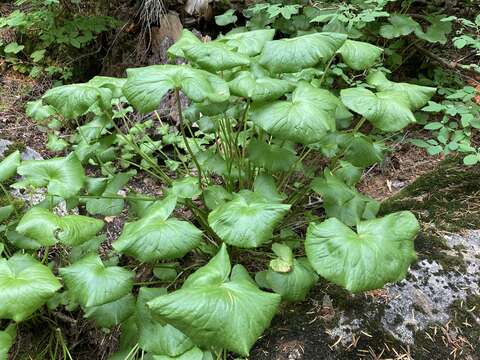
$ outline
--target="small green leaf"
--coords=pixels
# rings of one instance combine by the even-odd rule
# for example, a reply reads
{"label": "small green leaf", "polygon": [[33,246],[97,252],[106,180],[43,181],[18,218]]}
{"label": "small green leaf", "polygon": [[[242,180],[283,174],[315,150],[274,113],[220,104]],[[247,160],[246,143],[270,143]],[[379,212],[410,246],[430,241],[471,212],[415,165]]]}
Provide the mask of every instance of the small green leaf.
{"label": "small green leaf", "polygon": [[380,29],[380,35],[385,38],[391,39],[407,35],[415,31],[422,30],[419,24],[408,16],[406,15],[392,14],[388,20],[390,24],[386,25],[382,25]]}
{"label": "small green leaf", "polygon": [[68,142],[58,137],[56,134],[50,133],[49,135],[48,133],[48,138],[47,149],[48,149],[54,152],[60,152],[64,150],[69,145]]}
{"label": "small green leaf", "polygon": [[40,100],[27,102],[26,111],[27,116],[31,118],[36,121],[42,121],[47,119],[52,116],[56,113],[55,109],[51,106],[47,105],[43,105],[43,103],[41,99]]}
{"label": "small green leaf", "polygon": [[113,266],[106,267],[102,262],[98,255],[92,254],[82,259],[67,267],[59,269],[60,274],[63,278],[68,290],[83,307],[88,307],[101,305],[109,303],[119,299],[131,292],[133,284],[134,273],[121,267]]}
{"label": "small green leaf", "polygon": [[269,144],[263,141],[256,139],[251,139],[247,146],[248,159],[252,161],[254,165],[272,172],[287,171],[298,159],[293,148],[285,145],[283,147],[276,144]]}
{"label": "small green leaf", "polygon": [[17,322],[23,321],[40,307],[61,288],[61,284],[54,276],[49,268],[39,262],[29,255],[23,255],[17,254],[8,259],[0,259],[0,290],[0,319],[12,319]]}
{"label": "small green leaf", "polygon": [[211,72],[216,72],[230,69],[239,66],[250,65],[250,59],[245,55],[231,51],[224,44],[212,42],[207,43],[201,43],[184,47],[183,50],[186,58],[195,63],[202,68]]}
{"label": "small green leaf", "polygon": [[98,326],[102,328],[110,328],[121,323],[131,316],[135,310],[135,297],[131,294],[127,294],[127,295],[117,300],[101,305],[89,307],[85,308],[85,318],[93,319]]}
{"label": "small green leaf", "polygon": [[241,71],[234,79],[228,83],[231,93],[235,95],[250,99],[255,102],[269,101],[274,100],[288,93],[294,89],[294,87],[291,83],[284,80],[269,78],[265,77],[259,78],[255,78],[251,72],[247,71]]}
{"label": "small green leaf", "polygon": [[186,176],[186,177],[172,181],[171,187],[168,189],[168,193],[175,196],[180,199],[193,199],[197,197],[201,194],[201,190],[198,179],[197,177],[190,176]]}
{"label": "small green leaf", "polygon": [[183,29],[181,35],[181,37],[169,48],[167,52],[170,56],[177,57],[185,57],[185,55],[183,51],[183,48],[188,47],[192,45],[199,44],[201,43],[201,41],[198,37],[188,30],[187,29]]}
{"label": "small green leaf", "polygon": [[406,211],[389,214],[385,217],[361,222],[357,224],[357,234],[336,218],[331,218],[319,224],[312,223],[308,228],[305,244],[305,248],[308,259],[317,273],[328,280],[343,287],[352,292],[358,292],[380,288],[389,282],[394,282],[404,278],[410,265],[416,258],[413,242],[420,227],[413,213]]}
{"label": "small green leaf", "polygon": [[25,48],[25,46],[24,45],[20,45],[16,42],[13,42],[4,47],[4,52],[7,54],[17,54]]}
{"label": "small green leaf", "polygon": [[229,47],[241,54],[244,54],[250,56],[254,56],[260,54],[265,46],[266,42],[273,40],[275,33],[275,29],[260,29],[262,30],[257,30],[241,32],[228,32],[225,36],[221,37],[216,40],[218,42],[223,42]]}
{"label": "small green leaf", "polygon": [[239,18],[235,15],[235,11],[234,9],[230,9],[221,15],[215,16],[215,23],[220,26],[226,26],[226,25],[235,23],[238,19]]}
{"label": "small green leaf", "polygon": [[338,51],[341,55],[344,62],[351,68],[355,70],[364,70],[374,65],[381,55],[383,51],[382,49],[369,43],[351,40],[347,39]]}
{"label": "small green leaf", "polygon": [[1,183],[8,179],[12,177],[16,174],[18,166],[20,165],[21,159],[21,155],[19,150],[16,150],[0,162],[0,183]]}
{"label": "small green leaf", "polygon": [[469,166],[477,164],[480,160],[478,154],[470,154],[472,155],[467,155],[463,160],[464,164]]}
{"label": "small green leaf", "polygon": [[34,62],[39,62],[44,58],[46,51],[46,49],[39,49],[41,50],[37,50],[30,54],[30,56]]}

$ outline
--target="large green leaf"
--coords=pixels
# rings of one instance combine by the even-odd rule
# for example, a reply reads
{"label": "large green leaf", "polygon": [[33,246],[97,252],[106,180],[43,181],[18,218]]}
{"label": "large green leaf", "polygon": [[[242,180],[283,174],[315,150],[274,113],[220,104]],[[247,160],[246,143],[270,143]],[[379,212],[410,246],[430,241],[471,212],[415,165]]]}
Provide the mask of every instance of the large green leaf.
{"label": "large green leaf", "polygon": [[280,302],[280,295],[260,291],[242,266],[235,266],[229,279],[231,267],[229,257],[224,243],[219,252],[209,263],[192,274],[185,282],[182,288],[167,295],[161,296],[147,303],[153,312],[166,322],[174,326],[191,338],[194,343],[203,348],[224,348],[247,357],[251,347],[266,328],[275,314]]}
{"label": "large green leaf", "polygon": [[293,90],[294,86],[290,82],[283,80],[265,77],[259,78],[255,78],[251,72],[243,71],[238,74],[233,80],[229,82],[229,87],[232,94],[246,98],[250,98],[252,101],[256,102],[269,101],[277,99]]}
{"label": "large green leaf", "polygon": [[0,332],[0,360],[8,360],[9,358],[8,354],[10,349],[13,345],[15,341],[17,325],[15,324],[10,324],[5,330],[1,331]]}
{"label": "large green leaf", "polygon": [[414,215],[407,211],[402,211],[380,218],[357,223],[357,234],[336,218],[331,218],[319,224],[312,223],[307,230],[305,248],[308,259],[318,274],[330,281],[344,287],[351,292],[357,292],[380,288],[389,282],[398,281],[406,275],[409,266],[416,258],[413,242],[420,227]]}
{"label": "large green leaf", "polygon": [[341,221],[350,226],[355,226],[361,219],[371,219],[375,217],[379,210],[380,204],[376,201],[361,194],[353,187],[347,185],[338,177],[335,176],[326,168],[323,178],[316,178],[312,183],[312,189],[323,197],[323,205],[326,211],[328,217],[333,217],[337,218]]}
{"label": "large green leaf", "polygon": [[19,150],[16,150],[16,151],[7,156],[7,157],[0,162],[0,183],[8,179],[16,174],[17,169],[20,164],[21,160],[21,156]]}
{"label": "large green leaf", "polygon": [[105,88],[109,89],[112,93],[112,98],[121,98],[123,95],[122,89],[126,81],[126,78],[119,78],[103,76],[96,76],[89,80],[87,84],[99,88]]}
{"label": "large green leaf", "polygon": [[14,186],[21,187],[29,185],[37,187],[47,186],[48,193],[52,195],[56,195],[66,199],[71,197],[77,194],[83,186],[86,178],[83,167],[74,152],[64,158],[57,158],[46,160],[32,160],[23,162],[17,169],[18,174],[23,176],[24,180]]}
{"label": "large green leaf", "polygon": [[360,114],[370,121],[375,127],[383,131],[390,132],[398,131],[411,124],[417,122],[410,108],[410,103],[406,94],[398,91],[385,91],[374,93],[367,89],[358,87],[354,88],[345,89],[341,91],[341,101],[351,110]]}
{"label": "large green leaf", "polygon": [[0,319],[12,319],[17,322],[23,321],[40,307],[61,288],[61,283],[57,280],[48,267],[42,264],[29,255],[23,255],[17,254],[8,259],[0,259]]}
{"label": "large green leaf", "polygon": [[174,357],[166,355],[153,355],[151,359],[152,360],[212,360],[214,359],[211,353],[212,352],[205,352],[200,349],[197,347],[193,347],[193,348],[182,354],[178,356]]}
{"label": "large green leaf", "polygon": [[295,153],[294,149],[287,146],[282,146],[275,144],[269,144],[263,141],[256,139],[252,139],[247,146],[248,157],[253,163],[255,165],[273,172],[282,171],[286,171],[296,162],[298,158]]}
{"label": "large green leaf", "polygon": [[154,65],[146,67],[127,70],[128,78],[123,90],[124,94],[132,105],[138,110],[144,113],[153,111],[159,107],[162,97],[170,90],[177,89],[181,89],[185,95],[195,102],[202,102],[206,100],[214,102],[223,102],[229,98],[229,91],[227,83],[217,76],[202,70],[192,68],[185,65]]}
{"label": "large green leaf", "polygon": [[256,30],[244,32],[231,32],[220,38],[216,40],[224,43],[225,41],[226,45],[232,48],[241,54],[245,54],[249,56],[253,56],[258,55],[262,51],[264,47],[267,42],[273,40],[275,33],[275,29],[263,29],[261,30]]}
{"label": "large green leaf", "polygon": [[112,302],[121,298],[130,293],[133,285],[133,281],[134,273],[124,268],[116,266],[105,267],[98,255],[92,254],[82,259],[67,267],[59,269],[60,274],[63,278],[68,290],[83,307],[88,307],[101,305]]}
{"label": "large green leaf", "polygon": [[402,83],[398,83],[388,80],[383,72],[379,71],[372,71],[367,77],[368,84],[375,86],[378,91],[397,91],[402,93],[407,96],[411,110],[416,110],[421,108],[426,105],[431,98],[436,93],[436,88],[417,85],[416,84]]}
{"label": "large green leaf", "polygon": [[352,40],[347,39],[338,51],[341,55],[344,62],[351,68],[355,70],[364,70],[374,65],[381,55],[383,51],[382,49],[369,43]]}
{"label": "large green leaf", "polygon": [[315,33],[297,37],[271,41],[267,42],[260,56],[260,64],[266,67],[273,73],[290,73],[297,72],[305,68],[313,67],[322,61],[327,62],[343,44],[347,38],[347,35],[336,33]]}
{"label": "large green leaf", "polygon": [[112,302],[101,305],[89,307],[85,308],[85,317],[94,320],[97,325],[102,328],[110,328],[123,322],[133,314],[135,310],[135,298],[131,293]]}
{"label": "large green leaf", "polygon": [[62,115],[68,119],[75,119],[87,113],[93,106],[97,106],[102,109],[110,109],[111,107],[112,91],[106,88],[94,86],[90,84],[74,84],[56,87],[47,91],[42,98],[45,103],[53,107]]}
{"label": "large green leaf", "polygon": [[264,282],[271,289],[282,296],[282,300],[293,301],[300,301],[305,300],[309,290],[318,281],[318,277],[306,258],[293,259],[292,251],[287,245],[279,244],[273,244],[277,246],[277,256],[279,251],[278,248],[282,248],[283,255],[290,255],[290,266],[284,269],[278,267],[275,262],[280,260],[283,261],[281,257],[275,259],[270,262],[270,269],[258,273],[256,277],[257,282]]}
{"label": "large green leaf", "polygon": [[189,222],[183,221],[168,217],[175,207],[176,201],[175,197],[169,196],[164,201],[152,204],[146,211],[146,213],[140,220],[126,224],[122,233],[118,239],[112,245],[116,251],[132,256],[144,262],[180,258],[200,244],[202,236],[202,232]]}
{"label": "large green leaf", "polygon": [[272,135],[281,139],[290,140],[298,143],[307,144],[319,141],[327,132],[335,130],[335,114],[338,104],[338,100],[331,93],[326,90],[315,88],[307,83],[302,82],[293,93],[290,101],[276,101],[252,107],[251,119],[259,126]]}
{"label": "large green leaf", "polygon": [[80,215],[69,215],[62,217],[55,215],[45,208],[35,207],[29,210],[21,219],[16,229],[20,233],[27,237],[35,240],[40,244],[48,246],[52,245],[59,241],[64,244],[74,246],[79,245],[92,238],[103,228],[103,221],[96,219]]}
{"label": "large green leaf", "polygon": [[271,239],[274,228],[283,218],[290,208],[290,205],[269,202],[259,195],[248,191],[243,191],[238,194],[234,194],[233,200],[229,201],[213,210],[208,217],[208,221],[210,226],[225,243],[235,246],[245,248],[251,248],[259,246]]}
{"label": "large green leaf", "polygon": [[194,345],[188,337],[171,325],[159,320],[155,319],[152,312],[147,306],[148,302],[159,296],[167,294],[166,288],[140,288],[137,303],[137,324],[139,335],[138,341],[140,348],[150,353],[175,357],[180,355],[192,348]]}
{"label": "large green leaf", "polygon": [[220,43],[211,42],[207,43],[201,43],[184,47],[183,50],[185,56],[188,60],[192,61],[202,68],[212,72],[216,72],[230,69],[236,67],[250,64],[250,60],[247,56],[230,50],[224,45]]}
{"label": "large green leaf", "polygon": [[187,29],[183,29],[180,38],[169,48],[167,52],[170,56],[179,57],[185,57],[183,49],[192,45],[200,44],[201,40],[195,35]]}

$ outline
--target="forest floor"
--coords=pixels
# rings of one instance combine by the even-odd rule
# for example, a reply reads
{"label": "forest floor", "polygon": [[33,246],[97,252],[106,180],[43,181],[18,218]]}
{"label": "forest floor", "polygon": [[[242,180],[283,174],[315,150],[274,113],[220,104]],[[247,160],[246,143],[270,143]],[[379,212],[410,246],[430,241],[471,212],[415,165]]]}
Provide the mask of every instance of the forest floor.
{"label": "forest floor", "polygon": [[[285,307],[253,350],[250,359],[256,360],[343,359],[464,359],[471,360],[480,359],[480,198],[480,167],[464,167],[456,160],[429,156],[424,150],[414,147],[404,140],[391,145],[396,148],[382,166],[375,166],[369,169],[359,185],[359,190],[381,201],[383,212],[411,210],[421,219],[422,232],[415,242],[419,260],[411,269],[406,280],[380,290],[357,295],[352,295],[333,285],[321,282],[313,289],[309,299],[302,303]],[[34,81],[12,72],[4,72],[0,77],[0,139],[11,141],[20,147],[31,147],[46,159],[54,155],[46,149],[47,137],[45,132],[25,116],[25,102],[38,98],[51,84]],[[115,348],[116,332],[102,338]],[[115,223],[115,228],[121,229],[123,224]]]}

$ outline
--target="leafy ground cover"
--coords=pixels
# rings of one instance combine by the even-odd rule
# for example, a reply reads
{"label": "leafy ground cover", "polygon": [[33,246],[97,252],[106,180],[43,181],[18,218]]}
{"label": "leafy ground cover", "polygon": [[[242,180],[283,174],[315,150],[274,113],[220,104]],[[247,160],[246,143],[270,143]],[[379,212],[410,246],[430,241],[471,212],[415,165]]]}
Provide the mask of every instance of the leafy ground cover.
{"label": "leafy ground cover", "polygon": [[[92,332],[100,348],[107,337],[111,342],[99,353],[100,358],[207,359],[246,357],[284,304],[306,301],[312,288],[339,289],[345,295],[373,290],[403,279],[417,258],[414,241],[420,228],[416,206],[380,207],[385,192],[372,190],[387,168],[406,160],[395,152],[416,145],[436,157],[460,153],[466,166],[476,164],[476,87],[452,88],[459,83],[440,79],[445,73],[425,74],[409,80],[392,74],[409,59],[401,48],[410,36],[417,46],[446,43],[456,21],[471,29],[477,22],[437,15],[415,20],[405,14],[409,7],[390,11],[386,2],[371,5],[325,8],[314,6],[258,4],[241,13],[246,23],[205,42],[187,29],[167,52],[171,63],[128,69],[125,77],[96,76],[87,82],[56,86],[26,105],[26,114],[47,137],[45,160],[21,161],[20,150],[12,148],[0,164],[2,241],[0,313],[4,354],[11,350],[19,357],[82,358],[92,342],[81,335]],[[418,175],[418,171],[395,180],[387,177],[381,187],[391,194]],[[11,189],[26,194],[41,193],[40,203],[20,205],[12,196]],[[231,11],[215,19],[219,26],[231,26],[240,19]],[[24,334],[46,326],[49,330],[26,346]],[[419,123],[437,139],[430,139],[424,130],[410,137],[407,130]],[[455,47],[464,48],[473,42],[454,38]],[[470,75],[474,65],[460,68]]]}

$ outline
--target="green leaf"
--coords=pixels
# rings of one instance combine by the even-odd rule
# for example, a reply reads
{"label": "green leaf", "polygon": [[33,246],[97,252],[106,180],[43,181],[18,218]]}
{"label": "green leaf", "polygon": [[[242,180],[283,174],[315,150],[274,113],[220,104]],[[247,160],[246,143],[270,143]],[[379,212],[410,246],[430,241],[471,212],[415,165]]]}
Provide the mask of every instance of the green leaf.
{"label": "green leaf", "polygon": [[386,78],[385,74],[380,71],[371,71],[367,77],[367,83],[374,86],[379,91],[396,91],[402,93],[408,97],[410,110],[416,110],[425,106],[430,99],[435,93],[437,89],[432,87],[429,87],[406,83],[398,83],[390,81]]}
{"label": "green leaf", "polygon": [[380,288],[389,282],[394,282],[404,278],[410,265],[416,258],[413,242],[420,227],[414,215],[407,211],[389,214],[385,217],[357,223],[357,234],[336,218],[331,218],[319,224],[312,223],[308,228],[305,245],[306,254],[310,262],[318,274],[330,281],[343,287],[352,292],[357,292]]}
{"label": "green leaf", "polygon": [[266,67],[273,73],[294,73],[306,68],[314,67],[321,62],[327,62],[343,44],[347,38],[347,35],[336,33],[315,33],[297,37],[271,41],[267,42],[260,56],[260,64]]}
{"label": "green leaf", "polygon": [[278,272],[270,265],[271,269],[265,271],[263,275],[267,286],[275,292],[281,295],[283,300],[294,302],[295,301],[301,301],[305,300],[311,287],[318,281],[318,277],[306,258],[301,258],[297,259],[293,259],[292,262],[291,270],[287,272]]}
{"label": "green leaf", "polygon": [[182,288],[169,294],[161,296],[147,303],[155,314],[190,337],[196,345],[206,348],[217,347],[232,351],[247,357],[250,349],[261,334],[269,325],[280,303],[280,296],[261,291],[246,274],[245,269],[238,271],[239,264],[233,269],[230,281],[228,278],[231,267],[225,244],[223,244],[219,252],[209,263],[192,274],[185,282]]}
{"label": "green leaf", "polygon": [[254,181],[253,187],[255,193],[261,195],[265,199],[273,203],[281,203],[287,197],[283,194],[280,194],[278,190],[276,185],[275,180],[272,175],[262,173],[257,175]]}
{"label": "green leaf", "polygon": [[231,51],[224,44],[213,42],[201,43],[184,47],[183,50],[185,56],[188,60],[192,61],[202,68],[209,71],[214,72],[226,70],[239,66],[248,65],[250,64],[250,59],[245,55]]}
{"label": "green leaf", "polygon": [[59,269],[60,274],[63,278],[68,290],[83,307],[88,307],[101,305],[112,302],[121,298],[131,292],[133,284],[134,273],[121,267],[115,266],[105,267],[98,255],[92,254],[82,259],[67,267]]}
{"label": "green leaf", "polygon": [[186,176],[186,177],[172,181],[171,185],[167,192],[175,196],[180,199],[193,199],[197,197],[201,194],[201,190],[198,179],[197,177],[190,176]]}
{"label": "green leaf", "polygon": [[257,30],[242,32],[230,32],[216,40],[218,42],[223,42],[229,47],[241,54],[244,54],[250,56],[255,56],[261,53],[267,42],[273,40],[275,33],[275,29],[260,29],[262,30]]}
{"label": "green leaf", "polygon": [[34,62],[39,62],[43,59],[46,52],[46,49],[39,49],[41,50],[37,50],[31,53],[30,56]]}
{"label": "green leaf", "polygon": [[154,65],[152,66],[127,70],[128,78],[123,90],[128,100],[135,108],[143,113],[151,112],[157,109],[163,96],[170,90],[177,89],[181,89],[185,95],[195,102],[202,102],[206,100],[214,102],[222,102],[227,100],[230,96],[228,86],[226,82],[217,76],[202,70],[191,68],[185,65]]}
{"label": "green leaf", "polygon": [[[0,209],[0,223],[4,221],[10,217],[10,216],[14,211],[14,206],[10,205],[6,205],[8,206],[1,206]],[[0,250],[0,254],[1,256],[1,252]]]}
{"label": "green leaf", "polygon": [[29,255],[23,255],[17,254],[8,259],[0,259],[0,290],[0,319],[12,319],[17,322],[23,321],[32,314],[40,307],[61,288],[61,284],[54,276],[49,268],[39,262]]}
{"label": "green leaf", "polygon": [[0,360],[8,360],[8,356],[10,348],[12,347],[15,341],[16,334],[17,332],[17,325],[15,324],[10,324],[5,330],[1,331],[0,332]]}
{"label": "green leaf", "polygon": [[152,356],[152,360],[212,360],[214,359],[210,352],[205,352],[200,349],[197,347],[193,347],[193,348],[182,354],[176,357],[172,357],[167,355],[154,355]]}
{"label": "green leaf", "polygon": [[335,130],[335,112],[338,105],[338,100],[331,93],[326,90],[314,88],[314,87],[303,81],[293,92],[291,101],[278,101],[252,106],[251,118],[255,124],[259,126],[272,135],[281,139],[293,141],[297,143],[307,144],[319,141],[327,132]]}
{"label": "green leaf", "polygon": [[286,245],[278,243],[273,243],[272,248],[273,252],[279,257],[271,260],[269,264],[270,268],[276,272],[283,273],[287,273],[291,271],[293,266],[293,254],[291,248]]}
{"label": "green leaf", "polygon": [[226,26],[226,25],[235,23],[238,19],[239,18],[235,15],[235,11],[234,9],[230,9],[221,15],[215,16],[215,23],[220,26]]}
{"label": "green leaf", "polygon": [[101,76],[96,76],[89,80],[87,84],[99,88],[105,88],[110,90],[113,98],[121,98],[123,95],[122,89],[126,82],[127,78],[120,78]]}
{"label": "green leaf", "polygon": [[147,306],[147,302],[167,293],[166,289],[162,288],[150,288],[140,287],[137,303],[137,323],[139,334],[139,338],[138,343],[141,349],[154,354],[161,355],[165,355],[173,357],[179,356],[195,346],[188,337],[171,325],[156,319],[151,311]]}
{"label": "green leaf", "polygon": [[209,185],[203,192],[203,196],[205,204],[210,210],[212,210],[219,206],[223,204],[227,201],[232,199],[232,195],[225,188],[220,185]]}
{"label": "green leaf", "polygon": [[111,105],[112,93],[109,89],[96,87],[89,84],[74,84],[70,85],[66,85],[53,88],[47,91],[42,98],[45,103],[53,107],[62,115],[67,119],[76,119],[97,107],[101,109],[110,109]]}
{"label": "green leaf", "polygon": [[388,20],[390,24],[382,25],[380,29],[380,35],[385,38],[391,39],[407,35],[415,31],[422,30],[419,24],[408,16],[404,15],[395,14],[390,16]]}
{"label": "green leaf", "polygon": [[16,150],[16,151],[7,156],[7,157],[0,162],[0,183],[1,183],[8,179],[12,177],[16,174],[18,166],[20,165],[21,159],[21,155],[19,150]]}
{"label": "green leaf", "polygon": [[410,104],[408,99],[404,93],[396,91],[386,91],[374,93],[367,89],[358,87],[341,90],[341,101],[351,110],[362,115],[368,120],[377,128],[386,132],[392,132],[400,130],[412,123],[417,122],[410,108]]}
{"label": "green leaf", "polygon": [[[89,213],[93,215],[115,216],[121,213],[125,204],[123,199],[101,198],[96,199],[88,198],[86,200],[86,208]],[[108,182],[101,196],[107,197],[118,196],[118,193],[137,172],[133,170],[128,172],[115,174]]]}
{"label": "green leaf", "polygon": [[48,140],[47,147],[50,151],[57,152],[63,151],[69,145],[68,142],[60,138],[55,134],[49,132],[48,136]]}
{"label": "green leaf", "polygon": [[362,174],[362,169],[353,165],[349,162],[340,160],[339,163],[339,168],[335,170],[334,175],[340,179],[346,184],[350,186],[354,186],[361,178]]}
{"label": "green leaf", "polygon": [[294,150],[287,146],[282,146],[275,144],[269,144],[263,141],[256,139],[252,139],[247,146],[247,151],[248,157],[252,162],[256,166],[273,172],[286,171],[298,160]]}
{"label": "green leaf", "polygon": [[47,119],[52,116],[56,113],[55,108],[52,108],[54,107],[48,105],[44,105],[41,99],[40,100],[28,102],[26,108],[26,115],[36,121],[42,121]]}
{"label": "green leaf", "polygon": [[415,34],[421,39],[425,40],[432,43],[436,43],[445,44],[448,39],[446,35],[452,31],[452,21],[444,21],[445,19],[444,15],[438,15],[436,16],[427,16],[426,19],[432,24],[428,27],[426,32],[423,32],[421,28],[416,30]]}
{"label": "green leaf", "polygon": [[61,197],[67,199],[77,194],[83,186],[85,181],[85,175],[84,170],[80,162],[74,153],[62,158],[57,158],[46,160],[35,160],[25,161],[18,167],[17,172],[24,177],[23,181],[13,187],[22,187],[30,185],[37,187],[47,186],[48,193],[52,195],[56,195]]}
{"label": "green leaf", "polygon": [[12,42],[5,46],[4,49],[3,49],[6,54],[17,54],[25,48],[25,46],[24,45],[20,45],[16,42]]}
{"label": "green leaf", "polygon": [[335,176],[326,168],[323,178],[316,178],[312,183],[312,189],[323,197],[323,205],[326,211],[328,217],[333,217],[337,218],[341,221],[350,226],[355,226],[361,219],[371,219],[375,217],[379,210],[380,204],[376,201],[361,194],[354,188],[347,185],[339,178]]}
{"label": "green leaf", "polygon": [[356,41],[347,39],[337,52],[341,54],[344,63],[354,70],[364,70],[374,65],[382,54],[383,49],[368,43],[364,42]]}
{"label": "green leaf", "polygon": [[130,317],[135,310],[135,297],[131,294],[127,294],[127,295],[117,300],[101,305],[89,307],[85,308],[85,317],[94,320],[97,325],[102,328],[110,328],[121,323]]}
{"label": "green leaf", "polygon": [[183,49],[192,45],[199,44],[201,43],[201,40],[195,35],[187,29],[183,29],[180,38],[166,51],[170,56],[177,57],[181,57],[185,58],[185,53],[184,55]]}
{"label": "green leaf", "polygon": [[470,154],[472,155],[467,155],[463,160],[464,164],[468,166],[477,164],[480,160],[478,154]]}
{"label": "green leaf", "polygon": [[200,244],[202,236],[202,232],[193,225],[186,221],[183,221],[168,217],[175,207],[176,201],[175,197],[170,196],[161,202],[151,205],[147,210],[145,215],[139,220],[125,225],[122,234],[112,245],[116,251],[132,256],[143,262],[149,262],[159,260],[166,260],[180,258]]}
{"label": "green leaf", "polygon": [[72,246],[79,245],[92,238],[103,228],[103,221],[96,219],[80,215],[69,215],[62,217],[58,216],[43,208],[37,207],[32,207],[21,219],[16,229],[21,234],[36,241],[40,244],[47,246],[53,245],[58,241],[64,244]]}
{"label": "green leaf", "polygon": [[234,79],[228,83],[231,93],[235,95],[250,99],[255,102],[269,101],[274,100],[292,91],[294,87],[290,82],[283,80],[264,77],[262,78],[255,78],[251,72],[247,71],[241,71]]}
{"label": "green leaf", "polygon": [[245,248],[257,247],[271,239],[273,230],[277,224],[281,221],[290,208],[290,205],[285,204],[271,203],[267,201],[262,197],[251,192],[245,191],[238,194],[234,194],[234,199],[218,207],[211,212],[208,217],[208,221],[210,226],[225,243],[235,246]]}

